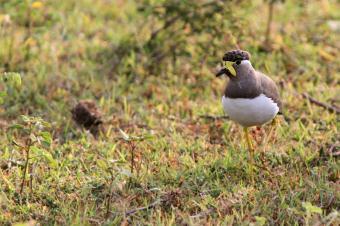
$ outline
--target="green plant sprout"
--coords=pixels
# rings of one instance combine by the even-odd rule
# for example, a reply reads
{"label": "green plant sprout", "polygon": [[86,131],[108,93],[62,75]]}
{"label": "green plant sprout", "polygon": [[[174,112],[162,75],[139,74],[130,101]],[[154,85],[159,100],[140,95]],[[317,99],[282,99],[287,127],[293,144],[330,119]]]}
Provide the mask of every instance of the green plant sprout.
{"label": "green plant sprout", "polygon": [[21,77],[19,73],[11,72],[4,72],[0,77],[0,103],[1,105],[4,101],[10,90],[19,90],[21,86]]}
{"label": "green plant sprout", "polygon": [[31,164],[32,166],[31,161],[36,162],[41,160],[45,160],[49,165],[50,167],[54,167],[58,164],[53,158],[51,154],[48,150],[52,142],[52,137],[48,129],[50,128],[50,124],[42,119],[38,117],[33,117],[22,115],[20,122],[9,127],[9,131],[12,134],[8,134],[8,138],[10,142],[20,149],[23,153],[25,157],[25,162],[22,174],[22,177],[20,189],[20,194],[23,193],[26,181],[26,177]]}

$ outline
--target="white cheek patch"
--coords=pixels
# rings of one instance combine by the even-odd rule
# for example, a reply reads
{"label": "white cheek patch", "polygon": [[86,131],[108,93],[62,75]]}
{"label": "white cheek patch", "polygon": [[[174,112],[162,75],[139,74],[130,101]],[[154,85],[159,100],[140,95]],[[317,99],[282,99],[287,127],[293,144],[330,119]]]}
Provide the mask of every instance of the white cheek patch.
{"label": "white cheek patch", "polygon": [[241,65],[252,65],[250,61],[248,60],[242,60],[241,63]]}

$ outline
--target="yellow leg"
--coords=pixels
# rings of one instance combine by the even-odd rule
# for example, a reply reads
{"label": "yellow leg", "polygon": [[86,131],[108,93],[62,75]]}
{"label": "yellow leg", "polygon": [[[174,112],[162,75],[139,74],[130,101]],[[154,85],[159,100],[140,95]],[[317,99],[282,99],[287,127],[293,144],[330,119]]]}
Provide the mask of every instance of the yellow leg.
{"label": "yellow leg", "polygon": [[271,127],[269,133],[269,139],[270,139],[274,130],[277,126],[278,125],[278,121],[276,117],[272,120],[271,125]]}
{"label": "yellow leg", "polygon": [[245,136],[247,143],[250,156],[250,160],[251,172],[251,176],[253,182],[254,180],[253,172],[254,162],[254,148],[251,141],[248,130],[248,127],[245,127],[243,128]]}

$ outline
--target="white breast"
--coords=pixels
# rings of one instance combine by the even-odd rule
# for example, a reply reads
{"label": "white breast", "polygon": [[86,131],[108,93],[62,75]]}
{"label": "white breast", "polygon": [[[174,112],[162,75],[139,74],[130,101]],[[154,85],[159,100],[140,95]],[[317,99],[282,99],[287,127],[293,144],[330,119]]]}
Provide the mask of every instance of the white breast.
{"label": "white breast", "polygon": [[257,97],[252,99],[242,98],[230,98],[223,96],[222,98],[222,102],[225,113],[230,117],[230,119],[240,124],[245,127],[260,125],[264,124],[272,120],[279,111],[279,107],[272,99],[267,97],[263,93]]}

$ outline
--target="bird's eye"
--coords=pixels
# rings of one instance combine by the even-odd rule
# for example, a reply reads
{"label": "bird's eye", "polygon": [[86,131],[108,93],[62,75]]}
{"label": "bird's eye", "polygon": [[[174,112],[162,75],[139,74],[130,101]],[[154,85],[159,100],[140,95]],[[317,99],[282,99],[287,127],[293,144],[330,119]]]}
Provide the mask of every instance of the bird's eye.
{"label": "bird's eye", "polygon": [[235,64],[240,65],[241,63],[241,61],[239,60],[235,62],[237,63]]}

